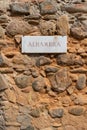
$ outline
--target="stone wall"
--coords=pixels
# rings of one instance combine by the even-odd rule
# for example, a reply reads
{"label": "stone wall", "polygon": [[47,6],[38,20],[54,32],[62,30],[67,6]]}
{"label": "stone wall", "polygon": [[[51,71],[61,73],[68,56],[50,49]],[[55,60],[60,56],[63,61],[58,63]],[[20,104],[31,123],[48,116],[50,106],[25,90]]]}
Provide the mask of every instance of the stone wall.
{"label": "stone wall", "polygon": [[[87,130],[87,0],[0,0],[0,130]],[[22,35],[50,35],[67,35],[68,39],[68,49],[66,54],[21,54],[21,39]]]}

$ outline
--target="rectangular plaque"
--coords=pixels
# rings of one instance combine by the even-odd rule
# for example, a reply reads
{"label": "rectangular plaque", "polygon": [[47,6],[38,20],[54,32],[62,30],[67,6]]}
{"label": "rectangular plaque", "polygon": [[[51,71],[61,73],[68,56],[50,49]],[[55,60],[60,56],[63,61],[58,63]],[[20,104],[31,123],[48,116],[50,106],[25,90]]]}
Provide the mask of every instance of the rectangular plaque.
{"label": "rectangular plaque", "polygon": [[67,36],[23,36],[22,39],[22,53],[66,53],[67,51]]}

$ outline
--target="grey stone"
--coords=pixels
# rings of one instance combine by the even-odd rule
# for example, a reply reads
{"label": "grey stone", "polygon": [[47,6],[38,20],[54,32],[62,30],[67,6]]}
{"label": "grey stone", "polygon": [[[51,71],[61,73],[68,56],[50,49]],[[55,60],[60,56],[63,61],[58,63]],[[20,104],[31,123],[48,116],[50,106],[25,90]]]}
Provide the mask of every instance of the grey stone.
{"label": "grey stone", "polygon": [[18,34],[23,35],[25,35],[26,33],[26,35],[33,31],[32,29],[34,29],[30,26],[32,25],[30,25],[26,22],[21,20],[13,20],[15,21],[11,21],[8,25],[6,29],[6,34],[9,36],[14,36]]}
{"label": "grey stone", "polygon": [[45,81],[43,77],[40,77],[36,78],[32,84],[33,89],[38,92],[43,91],[44,90],[46,86]]}
{"label": "grey stone", "polygon": [[40,23],[40,30],[43,35],[55,35],[57,31],[56,30],[56,25],[55,21],[49,21],[41,20]]}
{"label": "grey stone", "polygon": [[35,78],[39,76],[39,73],[37,72],[32,72],[32,76]]}
{"label": "grey stone", "polygon": [[51,62],[50,58],[48,58],[44,56],[41,56],[37,59],[36,64],[38,67],[41,66],[50,64]]}
{"label": "grey stone", "polygon": [[3,117],[4,116],[0,116],[0,126],[3,125],[1,126],[5,125],[5,121]]}
{"label": "grey stone", "polygon": [[0,126],[0,130],[6,130],[5,127],[6,126]]}
{"label": "grey stone", "polygon": [[23,123],[24,120],[24,123],[26,119],[29,124],[31,120],[31,117],[26,114],[19,114],[17,118],[17,120],[19,123]]}
{"label": "grey stone", "polygon": [[4,38],[5,32],[5,31],[0,25],[0,38]]}
{"label": "grey stone", "polygon": [[53,108],[55,109],[51,109],[50,108],[49,113],[52,118],[59,118],[63,117],[64,112],[63,108]]}
{"label": "grey stone", "polygon": [[21,122],[21,130],[26,130],[27,128],[27,127],[31,126],[31,120],[32,118],[28,115],[24,114],[26,115],[23,114],[19,114],[21,115],[18,115],[17,120],[20,124]]}
{"label": "grey stone", "polygon": [[5,121],[3,117],[4,116],[0,116],[0,130],[5,130]]}
{"label": "grey stone", "polygon": [[56,73],[58,70],[58,68],[54,66],[49,66],[51,65],[45,67],[45,72],[48,73]]}
{"label": "grey stone", "polygon": [[[14,67],[16,65],[20,67],[18,68],[21,68],[20,65],[24,65],[24,67],[25,68],[27,68],[25,66],[28,66],[28,68],[30,68],[35,65],[34,64],[33,60],[31,60],[31,58],[27,55],[23,55],[20,53],[19,53],[13,57],[12,62],[14,65],[13,67],[16,68],[17,67]],[[30,70],[23,69],[27,71],[28,71]],[[29,75],[30,75],[30,74],[29,73]]]}
{"label": "grey stone", "polygon": [[0,57],[0,66],[3,66],[4,62],[4,60],[1,54]]}
{"label": "grey stone", "polygon": [[84,74],[80,74],[82,75],[79,75],[77,82],[77,87],[76,85],[77,89],[81,90],[85,88],[86,86],[86,75]]}
{"label": "grey stone", "polygon": [[8,83],[5,78],[1,73],[0,75],[0,91],[4,90],[8,88],[9,88]]}
{"label": "grey stone", "polygon": [[28,106],[23,106],[25,107],[21,106],[19,108],[19,113],[24,113],[22,114],[28,115],[29,114],[31,109],[30,105],[26,105]]}
{"label": "grey stone", "polygon": [[87,25],[84,24],[79,22],[74,23],[71,27],[70,32],[73,37],[77,39],[81,39],[79,40],[86,38],[87,38]]}
{"label": "grey stone", "polygon": [[0,55],[0,67],[11,67],[12,65],[10,62],[10,61],[2,52]]}
{"label": "grey stone", "polygon": [[87,13],[87,3],[81,3],[79,4],[70,4],[63,6],[62,5],[62,10],[65,10],[70,13],[79,13],[77,12]]}
{"label": "grey stone", "polygon": [[51,87],[53,91],[60,93],[64,91],[70,86],[72,82],[68,74],[68,72],[66,68],[62,68],[64,69],[61,69],[55,74],[51,77],[49,79],[51,83],[52,86]]}
{"label": "grey stone", "polygon": [[35,79],[36,78],[40,75],[39,74],[38,70],[34,69],[30,70],[32,71],[32,75]]}
{"label": "grey stone", "polygon": [[26,127],[28,128],[22,129],[20,130],[34,130],[34,127],[30,125],[31,126]]}
{"label": "grey stone", "polygon": [[57,10],[53,3],[51,2],[53,1],[47,0],[46,0],[40,4],[40,8],[41,14],[53,14],[57,12]]}
{"label": "grey stone", "polygon": [[15,77],[15,81],[19,88],[22,88],[20,89],[27,87],[32,84],[32,77],[30,76],[25,75],[21,74]]}
{"label": "grey stone", "polygon": [[79,56],[77,56],[74,54],[61,54],[59,55],[58,55],[57,59],[57,63],[60,65],[83,65],[84,63],[83,59]]}
{"label": "grey stone", "polygon": [[32,109],[30,113],[30,115],[37,118],[38,117],[40,117],[40,112],[39,108],[34,108],[36,109]]}
{"label": "grey stone", "polygon": [[18,2],[20,3],[13,3],[10,5],[10,9],[12,13],[21,14],[29,14],[29,4],[27,3],[22,3]]}
{"label": "grey stone", "polygon": [[79,106],[74,106],[69,109],[69,113],[76,116],[81,116],[85,111],[85,107]]}

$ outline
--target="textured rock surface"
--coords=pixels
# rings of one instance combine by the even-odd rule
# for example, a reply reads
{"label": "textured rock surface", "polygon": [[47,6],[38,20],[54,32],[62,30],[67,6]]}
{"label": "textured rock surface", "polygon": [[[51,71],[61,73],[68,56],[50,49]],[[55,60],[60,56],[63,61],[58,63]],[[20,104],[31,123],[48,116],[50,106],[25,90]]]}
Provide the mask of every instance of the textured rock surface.
{"label": "textured rock surface", "polygon": [[8,83],[5,78],[1,73],[0,76],[0,91],[7,89],[9,87]]}
{"label": "textured rock surface", "polygon": [[77,107],[72,107],[69,111],[69,113],[74,115],[79,116],[83,114],[85,110],[85,108],[83,107],[78,106],[80,107],[75,106]]}
{"label": "textured rock surface", "polygon": [[39,77],[36,79],[35,80],[32,84],[33,89],[36,91],[43,91],[45,89],[46,85],[45,81],[43,77]]}
{"label": "textured rock surface", "polygon": [[12,3],[10,6],[10,11],[11,9],[12,13],[16,13],[17,15],[17,13],[22,14],[29,14],[29,6],[26,2],[25,4],[23,3]]}
{"label": "textured rock surface", "polygon": [[30,85],[31,83],[31,81],[32,77],[30,75],[30,77],[26,75],[18,75],[15,79],[16,84],[21,88],[24,88]]}
{"label": "textured rock surface", "polygon": [[1,68],[3,65],[4,67],[7,66],[12,66],[12,64],[11,64],[9,59],[2,53],[0,55],[0,64]]}
{"label": "textured rock surface", "polygon": [[7,23],[11,20],[10,19],[7,15],[3,14],[5,15],[1,15],[0,18],[0,23]]}
{"label": "textured rock surface", "polygon": [[[0,130],[87,130],[87,0],[0,0]],[[21,53],[21,39],[23,35],[34,36],[38,36],[45,35],[43,36],[67,35],[67,53],[61,54],[53,53],[55,54],[25,54]]]}
{"label": "textured rock surface", "polygon": [[40,29],[43,35],[52,35],[56,34],[56,26],[54,21],[41,21],[40,24]]}
{"label": "textured rock surface", "polygon": [[77,88],[80,90],[86,87],[86,77],[83,73],[83,75],[81,75],[78,77],[77,84]]}
{"label": "textured rock surface", "polygon": [[64,7],[67,12],[71,13],[75,13],[80,12],[87,13],[87,6],[86,8],[87,3],[83,4],[82,3],[78,4],[74,4],[70,5],[70,4]]}
{"label": "textured rock surface", "polygon": [[71,35],[76,38],[79,39],[87,38],[87,25],[83,24],[82,25],[79,21],[79,23],[76,23],[72,25],[71,30]]}
{"label": "textured rock surface", "polygon": [[51,63],[51,60],[49,58],[42,56],[38,58],[36,62],[37,67],[38,66],[41,66],[46,65]]}
{"label": "textured rock surface", "polygon": [[61,108],[56,108],[49,110],[49,113],[51,117],[56,118],[61,118],[63,116],[64,112],[65,111]]}
{"label": "textured rock surface", "polygon": [[55,5],[53,5],[53,2],[52,2],[48,0],[49,1],[46,0],[40,4],[41,12],[41,14],[52,14],[56,13],[57,10],[56,9]]}
{"label": "textured rock surface", "polygon": [[34,127],[32,126],[28,126],[28,127],[24,129],[20,129],[23,130],[34,130]]}
{"label": "textured rock surface", "polygon": [[74,54],[62,54],[58,56],[58,61],[57,59],[58,63],[58,64],[65,65],[76,65],[77,64],[82,65],[83,63],[83,61],[80,56],[78,56]]}
{"label": "textured rock surface", "polygon": [[72,82],[68,75],[68,73],[66,69],[61,69],[52,77],[51,81],[52,87],[53,90],[59,93],[64,91],[70,86]]}
{"label": "textured rock surface", "polygon": [[58,19],[57,24],[57,34],[60,35],[64,36],[68,34],[69,34],[69,26],[68,19],[67,15],[63,15]]}
{"label": "textured rock surface", "polygon": [[32,28],[27,22],[23,21],[20,21],[16,20],[11,22],[10,21],[9,25],[8,25],[6,30],[8,35],[14,36],[18,34],[25,35],[26,34],[30,34],[28,33],[32,32]]}
{"label": "textured rock surface", "polygon": [[0,26],[0,38],[4,38],[4,36],[5,32],[3,28]]}
{"label": "textured rock surface", "polygon": [[33,109],[32,108],[30,115],[37,118],[40,117],[40,110],[37,108]]}

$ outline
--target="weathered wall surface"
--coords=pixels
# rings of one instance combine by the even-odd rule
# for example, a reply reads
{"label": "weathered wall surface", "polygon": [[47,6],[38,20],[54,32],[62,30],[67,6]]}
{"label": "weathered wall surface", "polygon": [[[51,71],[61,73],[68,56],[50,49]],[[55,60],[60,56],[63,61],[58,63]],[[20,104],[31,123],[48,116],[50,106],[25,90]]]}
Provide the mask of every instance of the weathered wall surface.
{"label": "weathered wall surface", "polygon": [[[25,0],[0,0],[0,130],[87,130],[87,1],[85,0],[51,0],[31,0],[33,1]],[[23,35],[68,35],[68,50],[67,54],[21,54],[21,36]]]}

